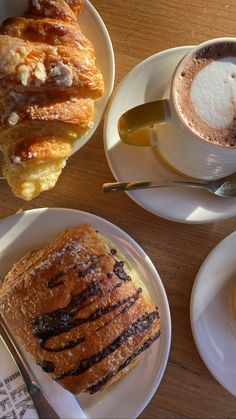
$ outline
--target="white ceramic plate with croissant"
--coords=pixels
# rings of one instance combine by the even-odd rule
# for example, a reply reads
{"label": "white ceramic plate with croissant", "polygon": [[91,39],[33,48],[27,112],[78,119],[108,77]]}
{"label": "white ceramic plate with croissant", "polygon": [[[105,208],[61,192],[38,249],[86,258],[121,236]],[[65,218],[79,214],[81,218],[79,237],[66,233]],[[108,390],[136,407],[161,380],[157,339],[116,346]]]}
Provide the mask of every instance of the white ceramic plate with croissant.
{"label": "white ceramic plate with croissant", "polygon": [[[1,0],[0,13],[0,23],[15,16],[22,18],[8,20],[1,28],[0,44],[1,78],[0,110],[2,125],[0,135],[0,148],[5,158],[3,173],[12,189],[13,193],[26,200],[32,199],[40,193],[53,187],[65,164],[67,158],[81,148],[91,137],[99,125],[114,86],[115,68],[113,47],[106,27],[98,13],[88,0],[84,0],[82,11],[75,4],[83,4],[83,0],[52,2],[45,0]],[[13,55],[14,69],[10,69]],[[20,57],[20,61],[15,66],[15,60]],[[63,6],[68,14],[63,15]],[[80,25],[76,26],[76,15]],[[24,19],[21,17],[28,11]]]}
{"label": "white ceramic plate with croissant", "polygon": [[[91,224],[112,242],[125,256],[140,275],[160,313],[161,325],[161,334],[159,339],[141,355],[139,364],[124,378],[110,387],[93,395],[82,393],[78,396],[79,403],[85,414],[89,418],[133,418],[139,415],[153,396],[159,385],[165,370],[170,349],[171,331],[171,322],[168,301],[161,279],[150,259],[136,242],[127,234],[119,228],[107,221],[95,215],[80,211],[63,209],[38,209],[17,214],[0,222],[0,278],[4,278],[15,262],[28,251],[44,245],[55,238],[62,231],[72,227],[78,227],[82,224]],[[28,358],[35,373],[43,389],[52,403],[54,403],[61,418],[75,418],[79,417],[70,405],[70,393],[62,388],[38,367],[32,359]]]}

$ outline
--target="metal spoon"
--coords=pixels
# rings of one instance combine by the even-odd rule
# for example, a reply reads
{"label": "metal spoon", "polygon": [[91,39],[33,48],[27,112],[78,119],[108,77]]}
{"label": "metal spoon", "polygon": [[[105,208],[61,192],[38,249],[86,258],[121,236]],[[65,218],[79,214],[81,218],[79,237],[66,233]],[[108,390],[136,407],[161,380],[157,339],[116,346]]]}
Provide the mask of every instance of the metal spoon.
{"label": "metal spoon", "polygon": [[104,183],[102,188],[104,193],[110,193],[120,191],[129,191],[137,189],[155,188],[176,187],[181,187],[202,188],[207,190],[216,195],[223,197],[231,198],[236,197],[236,173],[231,174],[231,175],[215,180],[207,182],[205,181],[190,181],[186,180],[160,181],[130,181],[122,182]]}

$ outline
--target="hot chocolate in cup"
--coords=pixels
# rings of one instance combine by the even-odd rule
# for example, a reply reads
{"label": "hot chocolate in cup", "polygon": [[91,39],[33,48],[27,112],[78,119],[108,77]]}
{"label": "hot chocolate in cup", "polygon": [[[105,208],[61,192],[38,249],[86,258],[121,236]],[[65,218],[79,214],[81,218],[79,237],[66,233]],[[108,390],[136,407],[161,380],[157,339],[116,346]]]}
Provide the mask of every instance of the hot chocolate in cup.
{"label": "hot chocolate in cup", "polygon": [[216,179],[230,174],[236,171],[236,38],[218,38],[203,43],[193,49],[180,61],[175,70],[168,89],[170,93],[168,98],[149,103],[142,104],[135,108],[129,110],[121,116],[118,126],[121,139],[126,143],[132,145],[157,147],[168,163],[180,172],[188,176],[205,179]]}

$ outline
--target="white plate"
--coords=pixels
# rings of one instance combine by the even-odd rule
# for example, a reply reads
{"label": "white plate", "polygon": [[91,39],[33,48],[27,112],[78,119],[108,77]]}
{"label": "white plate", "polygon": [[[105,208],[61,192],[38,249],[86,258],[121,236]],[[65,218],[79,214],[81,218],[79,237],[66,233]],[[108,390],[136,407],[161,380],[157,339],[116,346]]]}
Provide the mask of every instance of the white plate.
{"label": "white plate", "polygon": [[[166,90],[172,76],[174,69],[179,61],[192,47],[186,46],[167,50],[154,55],[142,62],[126,76],[118,87],[111,101],[107,112],[104,130],[104,143],[107,159],[113,175],[118,181],[133,180],[145,180],[178,179],[178,175],[174,174],[163,164],[158,155],[152,148],[131,146],[123,144],[120,139],[117,128],[117,122],[122,113],[136,105],[161,98],[167,94]],[[236,215],[236,199],[224,199],[213,195],[209,192],[204,190],[178,188],[164,189],[137,190],[127,194],[138,204],[153,214],[175,221],[187,223],[205,223],[228,218]]]}
{"label": "white plate", "polygon": [[236,347],[236,318],[233,313],[232,306],[232,296],[233,288],[236,284],[236,261],[235,257],[236,241],[236,232],[234,232],[216,246],[203,263],[196,278],[192,292],[190,308],[191,326],[196,345],[203,360],[210,371],[222,386],[236,397],[236,365],[235,361]]}
{"label": "white plate", "polygon": [[[142,354],[140,363],[129,375],[106,391],[91,395],[83,394],[78,397],[79,403],[88,417],[95,418],[129,418],[138,416],[148,403],[157,389],[163,375],[168,358],[171,338],[171,324],[169,306],[165,291],[159,275],[151,261],[137,243],[123,231],[109,222],[92,214],[74,210],[58,209],[39,209],[25,212],[7,218],[0,222],[0,278],[3,278],[17,260],[29,250],[45,244],[51,240],[58,234],[69,227],[78,226],[83,223],[90,223],[114,242],[114,243],[136,268],[151,294],[160,311],[161,325],[161,336],[147,351]],[[60,386],[54,382],[33,363],[34,369],[42,384],[47,380],[46,392],[49,386]],[[60,396],[62,410],[64,402],[63,396]],[[63,390],[65,402],[68,392]],[[68,411],[64,411],[64,417],[68,417]]]}
{"label": "white plate", "polygon": [[[95,101],[95,111],[94,124],[87,134],[80,138],[75,144],[72,154],[82,147],[91,137],[97,128],[101,120],[114,86],[115,70],[114,52],[109,34],[102,19],[92,4],[87,0],[85,0],[85,4],[84,9],[78,19],[80,25],[83,33],[94,45],[96,57],[96,64],[103,74],[105,86],[105,92],[102,98]],[[23,15],[28,3],[28,0],[1,0],[0,11],[0,22],[11,16],[18,16]]]}

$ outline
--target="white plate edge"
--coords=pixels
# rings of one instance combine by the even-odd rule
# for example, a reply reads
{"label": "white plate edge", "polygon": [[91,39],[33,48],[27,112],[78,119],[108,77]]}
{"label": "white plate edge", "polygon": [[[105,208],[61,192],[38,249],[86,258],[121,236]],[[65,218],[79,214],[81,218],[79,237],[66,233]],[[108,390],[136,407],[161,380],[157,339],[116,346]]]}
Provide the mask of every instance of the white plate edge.
{"label": "white plate edge", "polygon": [[[109,60],[111,65],[111,69],[110,84],[109,88],[106,92],[107,97],[101,109],[101,115],[98,121],[94,125],[84,136],[85,138],[81,138],[82,143],[77,150],[76,143],[79,143],[80,139],[77,140],[72,148],[70,156],[74,155],[76,153],[90,140],[97,130],[103,119],[111,97],[114,88],[116,73],[116,66],[115,55],[113,45],[110,34],[104,22],[102,17],[93,4],[89,0],[85,0],[85,6],[96,18],[100,23],[100,27],[104,35],[104,39],[109,48]],[[87,135],[89,138],[87,139]],[[96,107],[96,101],[95,104]]]}
{"label": "white plate edge", "polygon": [[234,394],[231,388],[223,382],[223,380],[216,375],[214,371],[208,364],[207,359],[200,347],[198,341],[196,332],[194,328],[193,321],[194,298],[195,292],[196,289],[200,280],[202,273],[207,265],[209,261],[209,260],[217,250],[225,244],[231,237],[235,236],[235,240],[236,238],[236,230],[235,230],[227,236],[216,245],[213,248],[204,260],[199,269],[194,281],[191,294],[189,312],[190,310],[190,319],[191,329],[194,341],[195,344],[198,352],[203,362],[208,370],[217,382],[226,390],[231,394],[236,397],[236,389]]}

